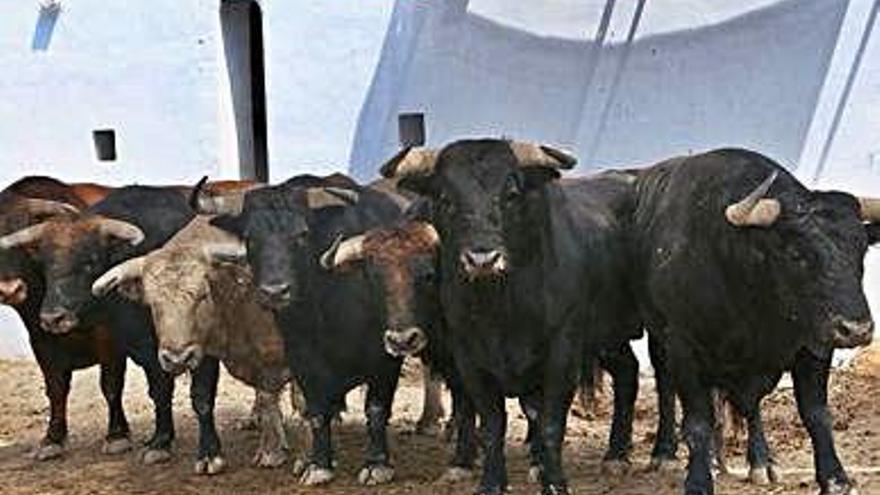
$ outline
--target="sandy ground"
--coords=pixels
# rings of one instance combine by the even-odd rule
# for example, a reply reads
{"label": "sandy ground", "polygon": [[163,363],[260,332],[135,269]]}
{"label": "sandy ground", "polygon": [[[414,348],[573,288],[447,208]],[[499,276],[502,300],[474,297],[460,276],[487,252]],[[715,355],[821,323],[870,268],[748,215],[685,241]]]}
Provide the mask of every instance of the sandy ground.
{"label": "sandy ground", "polygon": [[[98,389],[96,368],[75,374],[69,410],[71,437],[63,459],[38,464],[26,455],[42,436],[48,410],[38,369],[31,361],[0,361],[0,491],[3,495],[34,494],[171,493],[397,494],[434,495],[472,493],[473,483],[446,485],[433,482],[443,473],[451,447],[439,438],[410,435],[407,431],[420,412],[421,389],[417,380],[407,376],[398,394],[391,432],[391,443],[397,481],[385,487],[363,488],[354,481],[365,443],[358,391],[349,397],[350,410],[335,435],[339,465],[336,481],[324,488],[299,488],[289,466],[273,470],[256,469],[248,464],[257,442],[256,433],[239,429],[236,425],[249,411],[253,392],[225,374],[221,380],[216,416],[228,463],[227,472],[210,479],[192,474],[197,428],[188,404],[187,377],[179,379],[175,402],[178,438],[173,462],[163,466],[142,466],[134,452],[111,458],[100,453],[107,412]],[[600,474],[600,462],[609,423],[607,401],[600,405],[597,419],[588,420],[572,417],[566,447],[566,467],[576,494],[679,494],[683,470],[660,473],[646,472],[655,415],[652,381],[644,378],[638,404],[633,467],[625,477]],[[831,390],[838,447],[846,466],[858,481],[862,495],[880,494],[880,401],[876,400],[880,379],[842,371],[835,374]],[[768,433],[782,472],[781,483],[760,489],[746,484],[741,440],[735,441],[729,458],[735,473],[719,477],[718,494],[815,494],[809,442],[798,421],[790,391],[782,389],[763,403]],[[534,494],[539,490],[526,482],[527,460],[523,441],[525,421],[511,402],[508,455],[512,494]],[[141,370],[131,365],[124,402],[136,441],[144,440],[152,430],[151,411]],[[305,443],[305,430],[291,425],[290,433],[299,454]]]}

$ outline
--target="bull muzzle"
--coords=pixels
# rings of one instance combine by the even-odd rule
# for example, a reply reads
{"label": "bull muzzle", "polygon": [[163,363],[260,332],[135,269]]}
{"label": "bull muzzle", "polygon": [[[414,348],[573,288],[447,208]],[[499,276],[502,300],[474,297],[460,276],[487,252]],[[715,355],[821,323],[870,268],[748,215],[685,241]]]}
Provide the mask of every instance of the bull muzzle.
{"label": "bull muzzle", "polygon": [[158,356],[160,365],[164,371],[176,375],[188,370],[192,371],[196,369],[200,363],[202,358],[202,352],[200,347],[194,344],[179,348],[170,348],[164,347],[159,349]]}
{"label": "bull muzzle", "polygon": [[426,347],[428,340],[424,331],[417,327],[410,327],[403,330],[396,330],[390,329],[385,332],[384,337],[384,343],[386,351],[389,355],[396,357],[403,357],[415,355],[422,351]]}
{"label": "bull muzzle", "polygon": [[833,326],[832,343],[835,348],[851,348],[867,346],[873,341],[874,322],[872,320],[858,321],[849,320],[842,318],[836,318],[832,321]]}
{"label": "bull muzzle", "polygon": [[278,283],[276,284],[262,284],[259,288],[261,302],[266,306],[272,309],[279,309],[288,305],[293,299],[292,295],[293,293],[290,284],[284,283]]}
{"label": "bull muzzle", "polygon": [[463,251],[460,258],[461,264],[465,274],[472,280],[482,278],[498,278],[505,275],[508,267],[507,258],[505,254],[499,250],[477,250],[469,249]]}
{"label": "bull muzzle", "polygon": [[0,303],[15,306],[23,303],[27,297],[27,285],[21,278],[13,278],[15,279],[0,280]]}
{"label": "bull muzzle", "polygon": [[40,320],[42,328],[46,331],[53,334],[64,334],[68,333],[78,325],[78,318],[73,312],[63,309],[52,309],[50,310],[43,310],[40,315]]}

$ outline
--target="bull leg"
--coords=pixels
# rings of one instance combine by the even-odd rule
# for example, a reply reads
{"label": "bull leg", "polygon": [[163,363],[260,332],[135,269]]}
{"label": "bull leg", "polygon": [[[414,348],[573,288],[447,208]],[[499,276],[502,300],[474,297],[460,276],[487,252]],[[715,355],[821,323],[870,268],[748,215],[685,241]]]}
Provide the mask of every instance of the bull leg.
{"label": "bull leg", "polygon": [[255,407],[260,431],[260,443],[252,463],[261,467],[272,468],[280,466],[286,462],[289,446],[283,424],[283,419],[279,404],[279,392],[272,392],[256,389]]}
{"label": "bull leg", "polygon": [[528,475],[528,481],[532,483],[540,483],[542,478],[544,458],[544,443],[541,434],[541,412],[543,408],[543,395],[539,393],[535,393],[527,396],[521,397],[520,402],[521,408],[527,418],[528,426],[526,441],[529,448],[529,453],[530,465]]}
{"label": "bull leg", "polygon": [[651,456],[651,469],[663,469],[667,466],[673,464],[677,459],[676,454],[678,446],[676,435],[675,406],[675,394],[668,365],[667,352],[664,343],[649,333],[648,341],[650,358],[654,371],[657,397],[658,401],[658,423],[655,441]]}
{"label": "bull leg", "polygon": [[128,423],[123,409],[122,400],[126,367],[126,361],[124,357],[101,366],[100,387],[108,406],[108,429],[103,450],[104,454],[114,455],[126,452],[131,449],[130,432]]}
{"label": "bull leg", "polygon": [[555,343],[548,359],[549,366],[544,375],[544,399],[543,408],[540,418],[540,432],[544,445],[544,459],[542,477],[542,495],[560,495],[569,493],[567,482],[562,465],[562,450],[568,414],[577,384],[579,353],[570,351],[582,347],[573,344],[569,339],[562,338]]}
{"label": "bull leg", "polygon": [[831,356],[830,352],[823,358],[818,358],[808,351],[801,350],[797,356],[792,373],[795,395],[799,414],[810,436],[813,448],[816,481],[820,485],[822,495],[840,495],[852,493],[853,486],[836,453],[831,428],[831,416],[827,407],[827,386]]}
{"label": "bull leg", "polygon": [[772,454],[764,434],[763,423],[760,412],[760,404],[758,401],[754,406],[747,411],[746,418],[748,430],[748,438],[747,459],[750,466],[749,477],[750,482],[757,485],[765,485],[779,481],[774,468],[774,462]]}
{"label": "bull leg", "polygon": [[629,464],[628,456],[632,448],[633,417],[638,386],[638,362],[628,342],[611,352],[604,352],[599,355],[602,366],[612,375],[614,395],[613,419],[609,439],[609,446],[603,460],[603,469],[614,474],[621,474],[628,470]]}
{"label": "bull leg", "polygon": [[294,378],[290,382],[290,399],[294,420],[306,420],[306,401],[302,391],[298,383]]}
{"label": "bull leg", "polygon": [[725,433],[727,416],[728,401],[724,393],[718,389],[713,389],[712,396],[714,411],[713,440],[714,454],[714,461],[719,473],[724,474],[728,473],[726,458],[726,450]]}
{"label": "bull leg", "polygon": [[333,480],[334,476],[333,467],[333,453],[331,424],[334,417],[339,411],[340,404],[344,404],[345,390],[334,393],[338,388],[332,383],[319,380],[313,380],[309,377],[300,377],[298,384],[305,398],[306,406],[306,415],[310,429],[311,444],[308,456],[305,460],[297,460],[294,465],[294,474],[298,476],[300,484],[307,486],[314,486],[326,484]]}
{"label": "bull leg", "polygon": [[166,462],[171,458],[171,446],[175,435],[172,411],[172,402],[174,387],[174,377],[162,370],[158,360],[156,344],[152,337],[126,346],[128,356],[143,369],[148,383],[148,394],[154,404],[155,420],[155,432],[145,443],[146,450],[143,455],[143,463],[148,464],[154,464]]}
{"label": "bull leg", "polygon": [[689,352],[680,352],[670,356],[671,369],[682,403],[684,414],[683,433],[689,449],[689,459],[685,484],[685,495],[714,495],[714,482],[711,471],[714,412],[710,388],[701,379],[699,370]]}
{"label": "bull leg", "polygon": [[450,467],[442,477],[441,482],[455,483],[471,478],[477,452],[476,437],[476,415],[473,402],[466,393],[459,377],[455,374],[449,377],[448,383],[452,397],[453,412],[452,417],[455,433],[455,451]]}
{"label": "bull leg", "polygon": [[45,436],[31,456],[38,461],[44,461],[60,457],[63,452],[68,433],[66,411],[72,373],[69,369],[62,371],[44,367],[43,371],[47,397],[50,403],[50,420]]}
{"label": "bull leg", "polygon": [[437,435],[440,431],[440,424],[445,414],[442,399],[442,389],[443,383],[441,379],[435,377],[428,365],[421,361],[424,395],[423,406],[421,416],[416,424],[416,433],[426,435]]}
{"label": "bull leg", "polygon": [[482,386],[480,390],[472,394],[481,420],[481,431],[483,435],[484,453],[484,465],[480,486],[477,492],[480,495],[498,495],[506,492],[508,484],[506,465],[504,450],[507,422],[504,397],[496,387]]}
{"label": "bull leg", "polygon": [[369,440],[365,465],[359,473],[358,479],[361,484],[370,486],[389,483],[393,479],[394,471],[390,464],[387,441],[387,424],[391,413],[391,409],[399,375],[395,373],[390,376],[385,375],[369,384],[366,401],[366,411]]}
{"label": "bull leg", "polygon": [[221,446],[214,419],[214,409],[219,378],[219,361],[215,358],[206,356],[192,374],[190,393],[192,408],[196,414],[199,426],[199,441],[197,459],[194,468],[195,474],[213,475],[221,473],[226,465],[221,453]]}

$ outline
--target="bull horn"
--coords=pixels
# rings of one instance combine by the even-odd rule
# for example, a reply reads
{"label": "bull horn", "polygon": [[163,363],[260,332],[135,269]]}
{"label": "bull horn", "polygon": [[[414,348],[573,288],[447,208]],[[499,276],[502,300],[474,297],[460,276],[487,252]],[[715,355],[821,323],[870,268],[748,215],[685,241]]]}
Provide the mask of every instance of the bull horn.
{"label": "bull horn", "polygon": [[381,166],[380,171],[381,175],[386,178],[398,178],[418,176],[428,176],[433,173],[439,155],[439,151],[427,148],[421,148],[407,147],[401,151]]}
{"label": "bull horn", "polygon": [[860,216],[862,220],[869,222],[880,222],[880,199],[876,198],[869,198],[859,197],[860,211]]}
{"label": "bull horn", "polygon": [[428,244],[433,248],[440,244],[440,238],[439,234],[436,229],[431,223],[425,222],[418,222],[419,228],[425,236],[428,241]]}
{"label": "bull horn", "polygon": [[48,227],[48,224],[44,222],[24,228],[10,234],[0,237],[0,249],[9,249],[34,243],[41,237]]}
{"label": "bull horn", "polygon": [[213,243],[203,246],[202,251],[204,257],[211,262],[222,262],[237,263],[242,261],[246,258],[247,252],[246,247],[243,242],[223,242],[221,243]]}
{"label": "bull horn", "polygon": [[97,297],[102,297],[115,290],[127,282],[135,280],[141,276],[146,257],[140,257],[131,259],[113,267],[98,278],[92,285],[91,290],[93,295]]}
{"label": "bull horn", "polygon": [[363,247],[365,236],[361,235],[354,236],[343,240],[343,236],[340,234],[326,251],[320,256],[320,263],[323,268],[330,270],[346,264],[364,259],[364,247]]}
{"label": "bull horn", "polygon": [[29,198],[23,198],[20,203],[28,213],[34,216],[41,217],[45,217],[57,215],[63,215],[76,214],[80,213],[80,209],[72,205],[67,203],[49,200]]}
{"label": "bull horn", "polygon": [[314,187],[306,189],[307,202],[309,209],[316,209],[334,206],[347,206],[357,203],[359,198],[359,193],[349,189],[334,187]]}
{"label": "bull horn", "polygon": [[573,168],[577,163],[577,158],[567,152],[548,146],[525,142],[511,141],[508,145],[522,167],[531,167],[536,166],[567,170]]}
{"label": "bull horn", "polygon": [[750,226],[765,227],[771,226],[777,219],[781,212],[781,204],[777,199],[763,198],[779,174],[775,171],[744,198],[738,202],[728,206],[725,211],[726,219],[733,225],[739,227],[746,227]]}
{"label": "bull horn", "polygon": [[144,240],[145,236],[144,232],[138,227],[131,223],[119,220],[107,218],[102,218],[98,220],[99,229],[99,233],[104,236],[114,237],[126,241],[132,246],[140,244]]}
{"label": "bull horn", "polygon": [[204,175],[194,186],[191,191],[188,201],[188,203],[194,211],[198,211],[199,204],[199,200],[201,199],[202,192],[209,179],[208,175]]}
{"label": "bull horn", "polygon": [[245,196],[248,192],[265,186],[265,184],[247,181],[231,181],[217,184],[223,188],[221,192],[213,189],[211,184],[201,187],[194,191],[189,203],[195,212],[201,214],[220,215],[224,214],[231,215],[240,215],[243,209]]}

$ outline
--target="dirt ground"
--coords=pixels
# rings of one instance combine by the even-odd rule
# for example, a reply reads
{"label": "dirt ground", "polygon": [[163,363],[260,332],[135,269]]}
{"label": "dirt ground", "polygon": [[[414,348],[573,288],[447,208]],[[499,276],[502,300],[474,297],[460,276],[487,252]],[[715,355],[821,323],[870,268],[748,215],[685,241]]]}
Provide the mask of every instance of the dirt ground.
{"label": "dirt ground", "polygon": [[[178,380],[175,403],[177,438],[175,456],[169,465],[143,467],[134,452],[111,458],[100,453],[107,412],[98,388],[96,368],[75,374],[69,409],[70,439],[63,459],[38,464],[26,455],[42,436],[48,410],[37,365],[24,361],[0,361],[0,493],[7,495],[32,494],[186,493],[215,494],[399,494],[432,495],[473,493],[472,481],[449,486],[433,482],[441,475],[450,456],[450,446],[439,438],[416,436],[406,433],[420,412],[421,392],[418,380],[407,376],[397,397],[391,431],[392,456],[396,469],[396,482],[379,488],[362,488],[355,480],[365,442],[359,392],[348,397],[351,411],[344,416],[344,424],[335,430],[339,467],[336,480],[325,488],[304,488],[297,485],[289,465],[275,470],[256,469],[248,464],[258,441],[255,433],[237,428],[238,422],[248,414],[253,392],[227,375],[222,376],[217,407],[218,424],[228,463],[226,473],[210,478],[194,475],[192,469],[198,427],[188,404],[187,377]],[[646,472],[655,415],[652,380],[644,378],[639,396],[632,470],[622,477],[600,474],[600,461],[609,424],[607,400],[599,408],[597,419],[585,420],[572,416],[566,447],[566,466],[575,494],[663,495],[680,493],[682,469],[662,473]],[[880,379],[840,370],[833,378],[832,395],[837,443],[845,465],[859,483],[861,495],[880,495]],[[764,413],[769,436],[783,479],[776,485],[758,488],[746,484],[741,440],[735,441],[729,457],[734,473],[718,477],[718,494],[815,494],[810,443],[799,423],[790,391],[783,388],[764,401]],[[135,440],[144,440],[152,430],[152,415],[141,370],[130,365],[124,402]],[[526,482],[527,453],[523,443],[525,420],[511,402],[508,455],[512,494],[534,494],[539,490]],[[300,454],[306,438],[303,427],[290,426],[290,434]]]}

